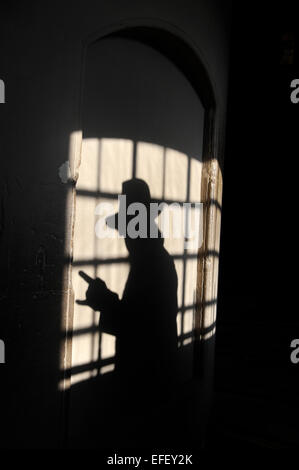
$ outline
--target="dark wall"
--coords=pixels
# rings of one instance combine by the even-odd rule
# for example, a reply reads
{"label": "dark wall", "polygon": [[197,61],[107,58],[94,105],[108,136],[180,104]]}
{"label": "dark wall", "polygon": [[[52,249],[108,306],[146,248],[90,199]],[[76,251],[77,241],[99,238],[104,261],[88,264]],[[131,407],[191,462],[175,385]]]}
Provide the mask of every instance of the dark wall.
{"label": "dark wall", "polygon": [[290,341],[298,336],[298,309],[290,306],[292,276],[286,257],[294,266],[294,247],[293,216],[296,220],[296,169],[299,106],[290,102],[290,82],[299,75],[298,60],[292,65],[281,65],[282,35],[287,31],[297,34],[295,2],[281,2],[277,5],[252,2],[240,5],[234,1],[228,110],[227,135],[224,175],[224,187],[216,350],[216,385],[214,418],[211,425],[211,435],[218,446],[234,446],[295,447],[299,437],[296,428],[298,413],[298,369],[290,360]]}

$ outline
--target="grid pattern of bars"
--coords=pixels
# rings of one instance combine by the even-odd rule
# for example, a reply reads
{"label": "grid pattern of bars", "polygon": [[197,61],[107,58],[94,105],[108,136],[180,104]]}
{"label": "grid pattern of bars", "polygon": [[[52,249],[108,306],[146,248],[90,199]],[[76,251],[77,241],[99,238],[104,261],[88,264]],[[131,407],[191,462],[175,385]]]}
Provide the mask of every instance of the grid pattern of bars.
{"label": "grid pattern of bars", "polygon": [[[112,190],[107,190],[107,182],[114,176],[121,182],[134,177],[142,177],[148,184],[153,196],[153,201],[170,204],[177,203],[181,208],[184,203],[198,203],[200,199],[201,163],[199,159],[195,159],[163,147],[129,141],[116,143],[117,139],[85,139],[83,143],[82,160],[77,188],[77,204],[74,245],[73,282],[77,297],[78,270],[83,269],[93,277],[106,277],[101,272],[105,267],[118,270],[122,267],[123,286],[129,267],[128,258],[123,248],[110,255],[103,247],[103,241],[96,238],[92,221],[87,219],[87,214],[94,216],[94,207],[102,201],[112,201],[117,212],[118,197],[122,187],[114,187],[111,183]],[[75,312],[73,339],[73,366],[71,372],[73,382],[84,380],[92,376],[113,370],[114,359],[111,338],[107,353],[104,335],[99,333],[98,325],[99,319],[97,312],[90,312],[89,321],[82,324],[83,313],[77,305]],[[179,283],[177,325],[179,350],[188,344],[192,345],[196,301],[195,294],[197,270],[198,248],[186,251],[183,238],[174,249],[165,241],[165,246],[174,259]],[[88,247],[89,256],[80,254],[80,246],[84,247],[93,238],[92,250]],[[147,165],[148,158],[154,162],[156,153],[156,168]],[[160,198],[155,184],[157,180],[161,180]],[[75,343],[83,336],[87,340],[80,346]],[[86,230],[92,231],[92,237],[83,238]],[[83,360],[89,347],[89,361]],[[177,193],[181,197],[184,192],[186,197],[175,198]],[[107,170],[107,160],[111,168]],[[109,287],[109,277],[105,280]],[[119,171],[113,175],[113,169]],[[83,348],[86,352],[81,355]],[[190,355],[190,369],[192,360]],[[124,160],[125,166],[120,162]]]}

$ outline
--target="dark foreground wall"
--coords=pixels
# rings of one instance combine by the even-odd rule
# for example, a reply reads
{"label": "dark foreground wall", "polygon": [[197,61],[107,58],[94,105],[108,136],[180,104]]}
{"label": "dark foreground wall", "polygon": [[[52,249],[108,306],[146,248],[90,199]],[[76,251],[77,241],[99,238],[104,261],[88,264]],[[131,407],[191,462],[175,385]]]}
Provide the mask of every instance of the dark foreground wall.
{"label": "dark foreground wall", "polygon": [[[295,252],[292,247],[294,236],[292,219],[296,218],[297,184],[291,175],[298,155],[298,127],[299,105],[290,102],[291,81],[298,77],[298,6],[295,2],[287,1],[276,4],[251,2],[244,6],[235,4],[233,17],[230,80],[228,106],[227,148],[225,158],[222,229],[216,349],[216,394],[214,418],[211,424],[211,446],[238,448],[298,448],[298,426],[299,396],[298,365],[291,362],[291,341],[298,336],[298,319],[297,298],[291,286],[296,279]],[[293,60],[287,64],[286,58],[294,48]]]}

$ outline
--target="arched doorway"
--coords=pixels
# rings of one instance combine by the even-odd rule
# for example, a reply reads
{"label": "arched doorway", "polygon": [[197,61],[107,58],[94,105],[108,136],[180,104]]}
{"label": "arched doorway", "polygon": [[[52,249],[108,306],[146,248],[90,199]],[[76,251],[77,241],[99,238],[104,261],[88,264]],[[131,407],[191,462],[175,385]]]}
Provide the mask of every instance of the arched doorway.
{"label": "arched doorway", "polygon": [[[195,204],[204,202],[205,182],[202,178],[205,150],[209,136],[209,127],[212,105],[212,93],[208,90],[200,95],[193,83],[204,86],[205,79],[200,74],[200,67],[195,68],[193,76],[188,66],[185,71],[183,57],[179,52],[174,63],[174,54],[167,54],[157,36],[144,29],[134,29],[117,34],[113,34],[91,44],[87,49],[83,90],[82,121],[83,136],[80,168],[76,191],[76,210],[73,245],[74,252],[72,277],[75,299],[83,299],[86,286],[79,274],[82,270],[92,278],[99,277],[104,280],[109,289],[122,298],[131,267],[124,239],[110,236],[99,239],[95,233],[95,225],[104,203],[112,204],[114,212],[118,211],[118,198],[124,182],[136,178],[143,180],[148,185],[153,202],[174,204],[179,216],[184,204],[191,204],[190,214],[194,212]],[[184,234],[180,237],[170,236],[164,240],[165,249],[173,261],[177,278],[176,292],[177,304],[176,318],[178,361],[175,384],[168,403],[164,401],[152,407],[150,394],[144,394],[142,408],[128,413],[125,402],[120,408],[114,401],[122,400],[122,391],[116,389],[122,385],[116,367],[118,353],[115,335],[99,330],[101,314],[85,306],[75,304],[73,323],[70,405],[70,445],[94,446],[100,439],[104,446],[120,443],[132,446],[147,442],[151,433],[145,421],[148,417],[147,411],[152,408],[151,415],[156,418],[165,415],[157,428],[161,430],[151,442],[161,444],[161,437],[169,434],[167,444],[190,440],[197,419],[194,413],[194,403],[190,399],[196,361],[200,304],[198,284],[201,277],[198,252],[203,248],[205,232],[204,216],[202,212],[195,232],[197,244],[186,249]],[[151,314],[135,330],[131,342],[136,343],[136,357],[131,356],[132,361],[137,360],[144,337],[145,326],[151,324]],[[157,333],[152,342],[152,350],[156,350],[160,327],[157,321],[151,331]],[[115,408],[117,412],[117,438],[115,434]],[[146,262],[144,268],[144,280],[148,283]],[[193,79],[199,73],[201,82]],[[82,435],[82,426],[89,430]],[[128,425],[130,416],[134,424]],[[174,426],[179,422],[179,432]],[[164,324],[160,331],[167,330]]]}

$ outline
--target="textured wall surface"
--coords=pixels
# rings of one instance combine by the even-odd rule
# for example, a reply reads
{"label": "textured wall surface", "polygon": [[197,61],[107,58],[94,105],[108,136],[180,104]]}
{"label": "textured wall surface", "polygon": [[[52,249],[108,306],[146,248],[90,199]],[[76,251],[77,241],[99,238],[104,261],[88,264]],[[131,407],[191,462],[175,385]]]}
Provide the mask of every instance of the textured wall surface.
{"label": "textured wall surface", "polygon": [[66,171],[60,167],[73,156],[72,137],[80,130],[79,117],[83,43],[99,31],[108,30],[127,21],[167,24],[194,45],[207,72],[215,94],[217,119],[217,150],[222,151],[227,86],[229,7],[228,2],[202,0],[198,1],[155,1],[151,0],[126,2],[114,0],[108,2],[87,0],[83,2],[16,2],[1,8],[0,27],[1,62],[0,75],[5,84],[5,101],[0,110],[0,142],[1,164],[0,183],[1,291],[0,336],[6,343],[6,364],[1,367],[1,427],[3,445],[11,447],[57,447],[63,443],[65,428],[65,395],[59,390],[65,358],[65,335],[72,298],[69,294],[69,257],[71,241],[73,195],[71,186],[76,176],[71,166],[68,184],[64,184]]}

